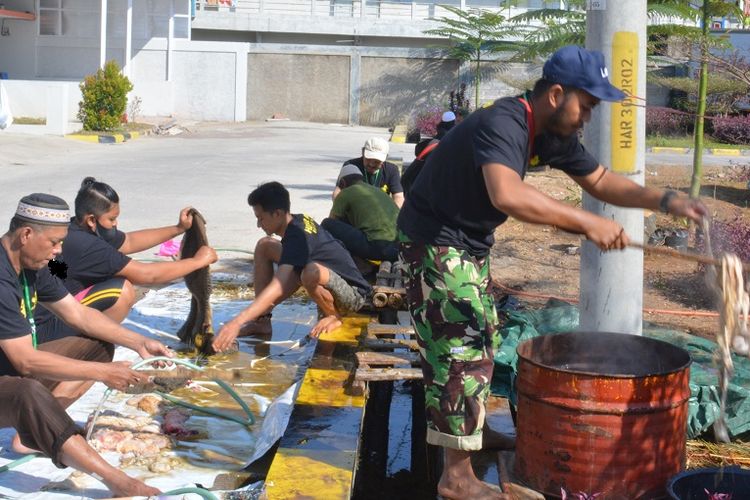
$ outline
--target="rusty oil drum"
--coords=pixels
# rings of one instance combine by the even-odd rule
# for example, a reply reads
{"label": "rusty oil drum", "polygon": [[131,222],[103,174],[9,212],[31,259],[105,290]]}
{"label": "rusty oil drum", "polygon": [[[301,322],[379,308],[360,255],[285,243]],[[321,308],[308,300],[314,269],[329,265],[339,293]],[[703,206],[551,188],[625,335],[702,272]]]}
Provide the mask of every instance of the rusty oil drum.
{"label": "rusty oil drum", "polygon": [[529,486],[550,496],[560,497],[562,487],[568,492],[603,493],[598,499],[652,499],[664,496],[668,480],[683,469],[685,460],[686,429],[688,409],[690,356],[685,350],[665,342],[628,334],[575,332],[534,338],[518,346],[518,373],[516,382],[518,395],[515,473]]}

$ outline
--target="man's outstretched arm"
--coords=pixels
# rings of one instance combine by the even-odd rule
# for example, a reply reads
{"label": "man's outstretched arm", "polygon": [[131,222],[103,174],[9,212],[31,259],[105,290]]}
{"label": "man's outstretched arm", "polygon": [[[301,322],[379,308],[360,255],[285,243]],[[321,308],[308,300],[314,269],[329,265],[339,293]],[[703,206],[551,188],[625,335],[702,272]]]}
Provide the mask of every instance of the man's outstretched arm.
{"label": "man's outstretched arm", "polygon": [[230,321],[224,324],[212,344],[215,351],[221,352],[229,348],[239,334],[241,327],[246,323],[256,319],[293,294],[300,285],[300,276],[293,266],[286,264],[281,264],[271,281],[255,299],[251,304]]}

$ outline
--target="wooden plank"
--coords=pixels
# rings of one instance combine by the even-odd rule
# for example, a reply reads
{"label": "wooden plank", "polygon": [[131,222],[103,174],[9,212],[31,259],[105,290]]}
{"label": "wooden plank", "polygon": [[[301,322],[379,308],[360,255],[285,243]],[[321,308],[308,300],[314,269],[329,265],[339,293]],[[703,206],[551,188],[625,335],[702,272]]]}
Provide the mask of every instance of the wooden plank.
{"label": "wooden plank", "polygon": [[36,19],[35,13],[18,11],[6,9],[0,9],[0,18],[7,18],[32,21]]}
{"label": "wooden plank", "polygon": [[355,380],[360,381],[384,381],[407,380],[422,379],[423,376],[421,368],[358,368],[355,373]]}
{"label": "wooden plank", "polygon": [[419,362],[419,355],[416,353],[406,352],[408,353],[387,353],[364,351],[355,353],[359,365],[384,365],[407,364],[414,364]]}
{"label": "wooden plank", "polygon": [[386,272],[378,272],[376,276],[376,279],[380,279],[387,280],[391,279],[402,278],[403,277],[402,273]]}
{"label": "wooden plank", "polygon": [[382,261],[379,267],[379,270],[376,277],[376,285],[385,285],[387,280],[385,276],[391,272],[392,263],[388,261]]}
{"label": "wooden plank", "polygon": [[389,325],[377,323],[369,323],[367,326],[367,336],[392,335],[408,335],[412,336],[416,334],[412,326],[394,325]]}
{"label": "wooden plank", "polygon": [[397,294],[406,295],[406,291],[404,287],[396,287],[380,285],[373,286],[373,293],[384,293],[388,295]]}
{"label": "wooden plank", "polygon": [[375,340],[369,339],[365,339],[361,345],[368,348],[375,349],[392,349],[400,347],[404,347],[413,350],[418,350],[418,346],[417,342],[413,340],[397,339],[381,339]]}

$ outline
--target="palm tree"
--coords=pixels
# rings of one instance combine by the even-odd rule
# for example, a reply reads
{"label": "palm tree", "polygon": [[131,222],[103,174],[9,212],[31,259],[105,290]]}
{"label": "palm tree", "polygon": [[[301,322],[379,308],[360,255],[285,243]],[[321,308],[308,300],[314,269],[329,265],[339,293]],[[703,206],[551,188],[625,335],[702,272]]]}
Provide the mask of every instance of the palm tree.
{"label": "palm tree", "polygon": [[[694,142],[694,161],[690,192],[691,197],[698,197],[702,178],[702,155],[708,67],[708,60],[711,55],[710,48],[726,46],[726,43],[710,35],[709,26],[712,18],[733,16],[744,23],[745,19],[742,11],[737,4],[719,0],[705,0],[701,5],[693,0],[647,0],[648,17],[652,21],[648,27],[649,40],[663,40],[671,37],[681,39],[700,48],[700,70],[698,100],[698,107],[696,115]],[[513,59],[526,61],[550,54],[562,46],[570,44],[585,45],[586,21],[585,0],[568,0],[566,9],[542,9],[529,11],[509,19],[524,31],[523,49],[516,54]],[[683,24],[678,21],[700,22],[701,28]]]}
{"label": "palm tree", "polygon": [[448,57],[464,62],[469,61],[474,63],[475,108],[479,106],[479,91],[481,80],[481,63],[489,61],[488,55],[517,48],[517,42],[506,41],[511,37],[511,27],[504,16],[497,12],[478,10],[463,11],[457,7],[446,5],[440,7],[451,13],[452,17],[441,17],[435,20],[443,25],[439,28],[424,30],[426,34],[448,38],[451,44],[448,50]]}

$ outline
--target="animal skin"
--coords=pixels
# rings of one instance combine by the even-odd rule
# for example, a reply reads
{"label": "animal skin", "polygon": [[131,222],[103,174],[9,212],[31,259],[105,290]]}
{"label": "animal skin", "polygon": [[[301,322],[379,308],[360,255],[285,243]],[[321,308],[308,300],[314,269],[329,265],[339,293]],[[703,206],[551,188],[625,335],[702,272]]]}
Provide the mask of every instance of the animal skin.
{"label": "animal skin", "polygon": [[[210,303],[211,287],[210,271],[208,266],[188,274],[184,279],[186,286],[192,295],[190,311],[186,321],[179,330],[177,334],[181,341],[197,347],[203,352],[209,353],[210,347],[210,338],[213,334],[212,315]],[[182,240],[180,255],[181,259],[193,257],[201,246],[208,245],[205,227],[205,219],[196,209],[190,209],[194,219],[191,228],[187,230]]]}

